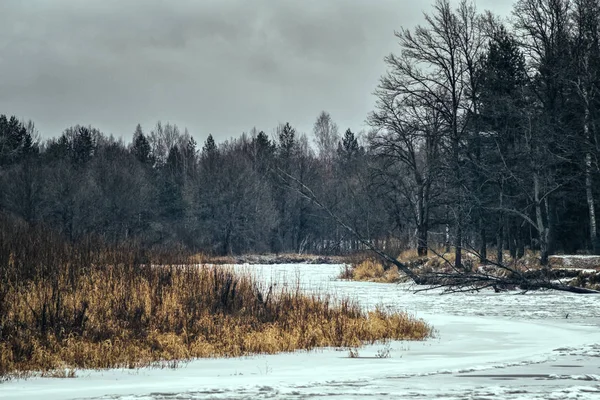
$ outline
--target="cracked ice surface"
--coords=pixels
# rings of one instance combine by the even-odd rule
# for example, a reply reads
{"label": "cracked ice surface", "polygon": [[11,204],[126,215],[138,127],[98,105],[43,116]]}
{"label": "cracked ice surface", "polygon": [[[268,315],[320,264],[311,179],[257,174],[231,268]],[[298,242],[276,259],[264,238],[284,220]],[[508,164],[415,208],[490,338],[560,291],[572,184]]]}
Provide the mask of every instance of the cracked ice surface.
{"label": "cracked ice surface", "polygon": [[[322,398],[357,399],[409,398],[422,399],[600,399],[600,296],[547,292],[524,294],[483,292],[475,294],[457,294],[441,295],[437,292],[413,293],[410,286],[334,280],[342,267],[338,265],[267,265],[235,267],[269,284],[299,286],[303,291],[349,296],[368,310],[378,305],[397,310],[405,310],[431,323],[436,328],[436,337],[423,342],[393,342],[388,345],[378,344],[358,349],[359,358],[349,358],[347,349],[325,349],[309,352],[240,358],[196,360],[178,369],[161,369],[78,371],[78,378],[65,380],[44,378],[11,381],[0,384],[0,398],[5,399],[198,399],[318,399]],[[376,358],[383,348],[390,353],[388,358]]]}

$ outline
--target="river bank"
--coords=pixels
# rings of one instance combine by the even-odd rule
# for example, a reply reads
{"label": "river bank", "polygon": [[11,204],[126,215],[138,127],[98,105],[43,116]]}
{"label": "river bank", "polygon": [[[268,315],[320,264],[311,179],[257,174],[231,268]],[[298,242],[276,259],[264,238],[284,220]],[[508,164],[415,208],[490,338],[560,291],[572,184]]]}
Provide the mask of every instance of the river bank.
{"label": "river bank", "polygon": [[[289,265],[270,265],[236,266],[241,272],[252,274],[262,282],[297,288],[304,293],[327,293],[337,296],[350,296],[366,311],[378,305],[390,310],[406,311],[431,323],[435,329],[435,338],[422,342],[393,341],[387,345],[379,343],[359,349],[357,357],[350,357],[349,349],[323,349],[307,352],[237,358],[196,360],[178,369],[158,369],[83,371],[67,384],[62,380],[37,378],[26,381],[8,382],[0,385],[0,397],[10,399],[31,399],[43,397],[47,400],[71,398],[136,399],[280,398],[284,399],[313,398],[364,398],[377,399],[400,397],[430,398],[559,399],[565,398],[592,399],[600,396],[600,296],[585,296],[547,291],[519,295],[514,292],[495,293],[491,290],[476,294],[461,293],[442,295],[435,291],[414,294],[414,286],[336,280],[343,265]],[[376,356],[387,351],[388,357]]]}

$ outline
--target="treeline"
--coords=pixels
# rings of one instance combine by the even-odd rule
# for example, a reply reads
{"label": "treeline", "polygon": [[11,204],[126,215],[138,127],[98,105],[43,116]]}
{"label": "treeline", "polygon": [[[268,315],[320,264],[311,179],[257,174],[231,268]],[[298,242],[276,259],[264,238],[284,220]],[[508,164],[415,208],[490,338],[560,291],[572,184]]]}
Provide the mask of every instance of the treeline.
{"label": "treeline", "polygon": [[415,246],[424,255],[431,246],[454,247],[456,264],[460,266],[462,249],[476,250],[484,259],[492,247],[501,262],[503,249],[518,259],[529,248],[540,250],[542,264],[552,252],[599,252],[595,206],[598,198],[600,97],[600,5],[598,0],[517,0],[510,25],[489,13],[481,13],[467,0],[455,7],[445,0],[437,0],[422,27],[396,32],[401,50],[385,59],[389,68],[376,89],[377,107],[367,118],[371,131],[360,137],[349,129],[342,134],[327,112],[317,117],[311,137],[296,132],[290,124],[282,124],[270,134],[255,130],[219,144],[210,135],[200,147],[188,133],[171,124],[159,124],[147,133],[138,125],[130,145],[106,136],[92,127],[78,126],[67,129],[62,136],[43,143],[35,140],[35,127],[12,118],[0,118],[1,209],[30,223],[45,222],[73,240],[92,233],[114,242],[136,239],[148,246],[182,243],[189,248],[219,254],[254,252],[342,252],[360,248],[356,238],[333,221],[308,198],[313,195],[361,235],[382,248]]}
{"label": "treeline", "polygon": [[[312,149],[306,136],[298,134],[290,124],[280,125],[271,136],[256,130],[219,144],[210,135],[200,147],[186,130],[182,131],[176,125],[159,123],[148,133],[138,124],[130,144],[107,136],[92,127],[78,125],[67,129],[60,137],[41,142],[33,124],[21,122],[15,117],[0,116],[0,202],[2,210],[31,224],[45,224],[61,232],[67,240],[76,241],[92,234],[115,244],[135,239],[146,247],[184,245],[189,249],[215,254],[259,252],[323,252],[334,253],[356,247],[347,234],[325,219],[323,212],[291,188],[282,173],[299,177],[300,181],[316,190],[345,209],[345,214],[361,224],[373,221],[373,217],[365,218],[356,201],[360,189],[347,193],[354,184],[358,189],[366,155],[355,134],[349,129],[341,139],[328,113],[322,113],[315,125],[318,154]],[[382,229],[377,235],[385,237]]]}

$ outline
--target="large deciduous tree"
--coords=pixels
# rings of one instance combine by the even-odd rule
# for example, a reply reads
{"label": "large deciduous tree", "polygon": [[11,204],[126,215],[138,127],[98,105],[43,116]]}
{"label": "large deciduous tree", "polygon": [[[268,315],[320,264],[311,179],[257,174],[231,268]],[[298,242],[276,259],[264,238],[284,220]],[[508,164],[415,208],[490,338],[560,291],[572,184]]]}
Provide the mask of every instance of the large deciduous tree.
{"label": "large deciduous tree", "polygon": [[[415,107],[428,109],[438,115],[442,122],[444,156],[449,206],[453,217],[455,257],[455,266],[462,266],[463,228],[465,221],[465,193],[463,165],[464,154],[463,141],[471,122],[471,118],[476,112],[474,99],[476,94],[475,75],[480,54],[483,49],[483,40],[479,18],[473,5],[463,0],[455,11],[447,0],[437,0],[433,6],[434,10],[431,14],[425,14],[426,25],[419,26],[412,31],[404,29],[396,34],[400,42],[401,51],[399,55],[392,54],[385,59],[390,70],[381,80],[378,91],[379,110],[387,110],[390,119],[402,113],[407,104],[414,104]],[[390,120],[390,125],[398,124]]]}

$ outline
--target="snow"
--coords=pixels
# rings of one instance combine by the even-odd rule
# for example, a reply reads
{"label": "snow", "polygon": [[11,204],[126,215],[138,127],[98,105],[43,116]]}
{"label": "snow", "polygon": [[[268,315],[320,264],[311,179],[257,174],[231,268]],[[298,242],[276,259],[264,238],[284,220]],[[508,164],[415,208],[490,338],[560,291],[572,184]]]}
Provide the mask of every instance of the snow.
{"label": "snow", "polygon": [[[268,283],[275,282],[279,285],[298,285],[305,291],[350,296],[367,309],[380,305],[395,310],[406,310],[432,324],[436,330],[435,337],[423,342],[395,342],[358,348],[359,358],[349,358],[349,349],[325,349],[309,352],[240,358],[195,360],[177,369],[161,369],[78,371],[75,379],[36,378],[0,383],[0,399],[181,399],[328,398],[351,398],[544,399],[600,399],[600,296],[547,292],[525,294],[484,292],[476,294],[440,295],[438,291],[414,294],[410,286],[334,280],[342,267],[338,265],[266,265],[236,267]],[[378,358],[376,354],[389,352],[389,358]]]}
{"label": "snow", "polygon": [[600,260],[600,256],[598,255],[552,255],[548,257],[550,258],[549,259],[557,258],[555,259],[581,259],[585,260],[587,259],[592,260],[596,260],[596,259]]}

